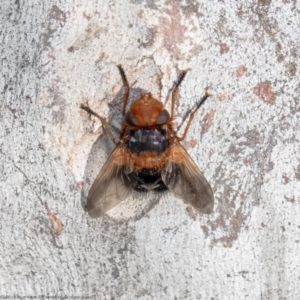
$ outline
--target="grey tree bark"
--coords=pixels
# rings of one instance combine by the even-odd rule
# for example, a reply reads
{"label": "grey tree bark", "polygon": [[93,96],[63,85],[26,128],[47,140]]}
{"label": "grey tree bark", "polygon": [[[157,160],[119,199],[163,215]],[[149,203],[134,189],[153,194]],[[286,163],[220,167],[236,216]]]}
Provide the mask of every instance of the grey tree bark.
{"label": "grey tree bark", "polygon": [[[300,257],[300,145],[299,62],[300,52],[299,2],[258,0],[244,3],[236,1],[121,1],[50,1],[3,1],[0,8],[1,16],[1,123],[0,173],[1,183],[0,222],[1,242],[0,269],[0,296],[13,297],[92,297],[103,299],[299,299]],[[183,144],[213,187],[216,202],[214,212],[208,216],[200,215],[169,193],[160,196],[156,205],[150,210],[152,196],[132,197],[106,217],[91,220],[84,208],[88,189],[113,148],[99,121],[79,109],[80,104],[87,102],[114,127],[120,126],[122,83],[115,64],[123,64],[132,87],[131,102],[143,91],[149,91],[169,107],[170,89],[180,70],[190,69],[181,87],[176,120],[182,132],[186,115],[203,95],[207,86],[212,95],[198,113]]]}

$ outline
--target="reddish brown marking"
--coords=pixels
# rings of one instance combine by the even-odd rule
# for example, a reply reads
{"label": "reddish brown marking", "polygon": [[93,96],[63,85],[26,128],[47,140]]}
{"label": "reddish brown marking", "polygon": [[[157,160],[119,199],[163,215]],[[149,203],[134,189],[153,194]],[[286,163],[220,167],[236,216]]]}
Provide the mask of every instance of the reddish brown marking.
{"label": "reddish brown marking", "polygon": [[294,197],[288,200],[288,201],[292,203],[295,203],[296,201]]}
{"label": "reddish brown marking", "polygon": [[155,126],[156,124],[155,122],[157,118],[163,109],[164,108],[161,102],[154,98],[152,96],[149,92],[148,94],[142,94],[140,98],[133,103],[130,108],[130,110],[138,121],[140,126]]}
{"label": "reddish brown marking", "polygon": [[161,169],[165,164],[167,160],[169,153],[169,149],[162,154],[158,154],[155,152],[149,151],[145,151],[138,154],[135,154],[129,151],[125,151],[124,153],[123,160],[127,165],[131,165],[135,170],[148,169]]}
{"label": "reddish brown marking", "polygon": [[83,181],[78,181],[77,183],[76,181],[76,185],[79,190],[82,190],[83,185]]}
{"label": "reddish brown marking", "polygon": [[161,48],[166,49],[172,53],[175,57],[180,56],[181,51],[179,45],[185,42],[185,31],[187,30],[186,26],[181,23],[180,20],[182,18],[181,11],[181,7],[176,2],[168,1],[168,9],[165,9],[166,17],[159,17],[159,24],[163,25],[160,28],[160,34],[162,34],[162,38],[163,44]]}
{"label": "reddish brown marking", "polygon": [[92,19],[92,15],[90,14],[86,14],[84,11],[83,15],[85,19],[86,18],[88,20]]}
{"label": "reddish brown marking", "polygon": [[274,104],[275,98],[274,92],[273,91],[271,87],[268,83],[259,83],[254,89],[254,94],[260,98],[263,101],[269,104]]}
{"label": "reddish brown marking", "polygon": [[228,100],[228,95],[225,93],[221,93],[223,94],[219,94],[218,97],[219,101],[224,101]]}
{"label": "reddish brown marking", "polygon": [[56,235],[58,236],[62,233],[63,229],[63,224],[60,219],[56,216],[54,212],[52,211],[46,206],[46,208],[51,224],[53,230]]}
{"label": "reddish brown marking", "polygon": [[202,127],[202,133],[204,133],[208,131],[208,130],[211,126],[213,121],[214,115],[215,112],[212,110],[210,110],[206,115],[204,118],[204,121]]}
{"label": "reddish brown marking", "polygon": [[282,62],[284,60],[284,56],[281,54],[277,56],[277,60],[278,62]]}
{"label": "reddish brown marking", "polygon": [[289,183],[291,180],[291,178],[286,175],[283,175],[283,179],[284,183],[285,184]]}
{"label": "reddish brown marking", "polygon": [[90,27],[85,30],[85,31],[89,34],[93,32],[93,29]]}
{"label": "reddish brown marking", "polygon": [[220,45],[220,54],[223,54],[229,52],[229,47],[226,45],[228,44],[222,43]]}
{"label": "reddish brown marking", "polygon": [[55,52],[54,47],[50,47],[50,49],[47,54],[47,58],[48,57],[52,59],[55,59]]}
{"label": "reddish brown marking", "polygon": [[251,162],[251,160],[247,158],[246,157],[243,161],[245,165],[249,165]]}
{"label": "reddish brown marking", "polygon": [[[118,165],[120,166],[127,165],[139,171],[139,170],[148,168],[149,169],[161,169],[165,164],[170,154],[170,149],[162,153],[158,153],[151,151],[144,151],[138,154],[133,153],[124,148],[123,145],[119,145],[119,147],[113,152],[111,160],[112,164]],[[111,169],[111,164],[107,164],[104,168]]]}
{"label": "reddish brown marking", "polygon": [[295,178],[300,181],[300,163],[297,167],[297,168],[295,172]]}
{"label": "reddish brown marking", "polygon": [[241,65],[240,65],[237,70],[236,72],[236,76],[239,78],[243,76],[246,71],[247,70],[245,66]]}
{"label": "reddish brown marking", "polygon": [[189,143],[190,147],[194,148],[196,145],[197,144],[197,140],[195,139],[191,139]]}
{"label": "reddish brown marking", "polygon": [[[180,144],[170,143],[173,145],[163,153],[158,153],[151,151],[144,151],[138,154],[133,153],[125,149],[124,149],[122,145],[111,155],[113,155],[112,160],[114,164],[120,165],[127,165],[138,171],[142,169],[162,169],[165,164],[170,160],[175,161],[179,163],[186,163],[187,154],[183,147],[179,146]],[[105,167],[109,168],[112,166],[108,165]]]}
{"label": "reddish brown marking", "polygon": [[258,0],[258,4],[261,5],[266,6],[264,5],[269,5],[270,4],[270,0]]}

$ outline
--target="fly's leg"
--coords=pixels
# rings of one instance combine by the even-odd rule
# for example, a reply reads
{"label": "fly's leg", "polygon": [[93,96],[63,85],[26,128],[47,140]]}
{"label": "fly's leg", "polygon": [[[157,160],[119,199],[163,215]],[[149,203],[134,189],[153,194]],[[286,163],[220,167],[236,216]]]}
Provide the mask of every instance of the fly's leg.
{"label": "fly's leg", "polygon": [[117,65],[118,68],[122,79],[123,85],[125,89],[125,93],[123,97],[123,106],[122,113],[123,117],[125,115],[126,107],[128,101],[130,89],[130,87],[125,74],[124,69],[123,69],[121,64]]}
{"label": "fly's leg", "polygon": [[180,141],[184,140],[187,134],[189,128],[194,117],[194,116],[198,110],[205,101],[210,95],[206,90],[206,94],[205,95],[200,101],[197,105],[196,107],[191,113],[188,121],[182,136],[181,137],[177,137],[177,140]]}
{"label": "fly's leg", "polygon": [[175,102],[177,98],[178,94],[178,88],[181,83],[183,80],[188,70],[183,70],[185,71],[182,71],[173,89],[172,94],[171,112],[171,119],[173,119],[175,106]]}
{"label": "fly's leg", "polygon": [[109,135],[112,141],[116,146],[117,144],[117,143],[113,135],[105,118],[102,117],[95,112],[89,108],[89,106],[81,104],[80,108],[86,111],[88,114],[93,115],[99,119],[100,119],[101,122],[103,126]]}

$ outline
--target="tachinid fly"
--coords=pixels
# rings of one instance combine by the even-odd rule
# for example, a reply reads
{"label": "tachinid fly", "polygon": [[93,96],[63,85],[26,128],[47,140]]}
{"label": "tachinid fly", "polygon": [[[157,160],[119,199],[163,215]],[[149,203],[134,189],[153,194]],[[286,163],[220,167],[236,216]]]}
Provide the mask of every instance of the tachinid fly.
{"label": "tachinid fly", "polygon": [[128,111],[126,110],[130,89],[125,73],[121,65],[118,66],[125,90],[122,113],[124,118],[119,142],[116,142],[106,120],[93,111],[86,105],[81,105],[82,109],[100,119],[103,126],[116,146],[112,153],[92,185],[87,198],[87,210],[91,217],[95,218],[101,216],[124,200],[132,190],[143,192],[154,191],[161,192],[169,189],[175,196],[179,197],[202,213],[208,214],[212,212],[214,204],[213,192],[208,182],[197,167],[180,142],[185,138],[189,127],[197,110],[210,95],[206,94],[191,113],[182,137],[176,135],[172,122],[174,114],[174,108],[179,86],[186,75],[186,71],[182,71],[172,91],[172,97],[171,114],[166,110],[161,102],[152,97],[151,93],[143,94],[132,103]]}

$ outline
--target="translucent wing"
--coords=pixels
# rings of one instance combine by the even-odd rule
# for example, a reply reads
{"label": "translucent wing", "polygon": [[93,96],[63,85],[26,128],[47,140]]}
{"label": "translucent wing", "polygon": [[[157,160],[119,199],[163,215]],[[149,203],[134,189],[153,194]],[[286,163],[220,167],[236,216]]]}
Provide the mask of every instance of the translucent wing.
{"label": "translucent wing", "polygon": [[118,146],[113,152],[101,170],[90,189],[87,200],[87,210],[90,216],[94,218],[101,216],[124,200],[132,189],[135,184],[134,180],[131,178],[129,178],[130,172],[130,168],[127,166],[122,164],[123,160],[123,150],[122,146]]}
{"label": "translucent wing", "polygon": [[177,196],[181,198],[187,203],[191,205],[202,213],[208,214],[212,212],[214,204],[214,199],[213,192],[210,185],[181,144],[177,143],[171,148],[171,152],[165,167],[161,172],[162,179],[171,192],[172,192]]}

